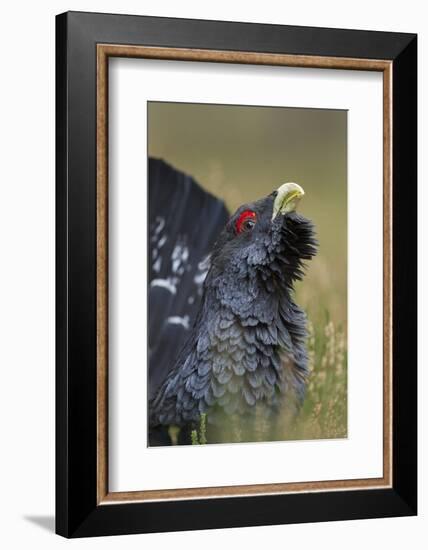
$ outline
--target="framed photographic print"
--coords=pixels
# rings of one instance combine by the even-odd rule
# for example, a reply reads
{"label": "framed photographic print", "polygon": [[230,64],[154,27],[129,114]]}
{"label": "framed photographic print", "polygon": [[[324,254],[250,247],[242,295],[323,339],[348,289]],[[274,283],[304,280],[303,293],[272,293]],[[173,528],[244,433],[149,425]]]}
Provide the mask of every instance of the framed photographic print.
{"label": "framed photographic print", "polygon": [[68,12],[57,16],[57,229],[56,515],[58,534],[72,537],[413,515],[416,511],[416,35],[407,34]]}

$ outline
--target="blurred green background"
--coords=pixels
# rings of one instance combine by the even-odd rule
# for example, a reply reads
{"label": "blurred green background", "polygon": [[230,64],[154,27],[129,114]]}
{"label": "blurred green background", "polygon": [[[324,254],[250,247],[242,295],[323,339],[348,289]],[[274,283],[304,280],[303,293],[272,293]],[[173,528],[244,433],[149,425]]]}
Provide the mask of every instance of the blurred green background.
{"label": "blurred green background", "polygon": [[242,204],[265,196],[285,182],[294,181],[304,187],[305,195],[297,209],[315,223],[319,245],[319,252],[315,259],[308,264],[307,277],[296,286],[296,300],[307,312],[309,324],[310,375],[305,403],[294,430],[281,434],[280,439],[345,437],[347,432],[346,322],[347,318],[347,111],[334,110],[149,102],[148,107],[148,154],[164,160],[192,176],[205,188],[215,195],[222,198],[231,212]]}

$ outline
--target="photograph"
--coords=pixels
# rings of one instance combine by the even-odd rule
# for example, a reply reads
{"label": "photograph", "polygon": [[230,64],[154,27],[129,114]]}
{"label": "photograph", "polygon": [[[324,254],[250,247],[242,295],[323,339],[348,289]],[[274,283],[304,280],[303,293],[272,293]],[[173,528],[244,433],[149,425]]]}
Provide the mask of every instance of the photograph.
{"label": "photograph", "polygon": [[219,104],[147,101],[148,206],[148,446],[158,446],[330,439],[346,438],[348,433],[347,350],[347,110]]}

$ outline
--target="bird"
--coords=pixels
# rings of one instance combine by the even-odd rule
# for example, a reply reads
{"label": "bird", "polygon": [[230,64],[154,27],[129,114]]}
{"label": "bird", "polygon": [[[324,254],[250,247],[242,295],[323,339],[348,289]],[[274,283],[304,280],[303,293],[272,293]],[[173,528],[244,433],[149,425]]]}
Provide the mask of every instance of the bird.
{"label": "bird", "polygon": [[[182,435],[180,442],[189,444],[191,432],[197,428],[202,416],[207,419],[208,442],[223,442],[230,427],[237,425],[244,441],[256,440],[257,420],[262,415],[268,427],[269,438],[274,439],[273,427],[285,410],[286,417],[294,418],[304,400],[308,368],[306,314],[294,300],[294,283],[304,277],[307,261],[316,255],[318,246],[313,223],[295,210],[304,195],[304,189],[293,181],[281,185],[266,197],[241,205],[231,217],[221,200],[209,195],[213,209],[222,214],[205,221],[211,229],[199,251],[204,257],[197,270],[205,272],[198,279],[192,270],[192,280],[204,280],[196,292],[198,299],[193,301],[186,332],[179,343],[175,342],[175,351],[167,366],[160,366],[151,360],[149,375],[154,378],[149,391],[149,445],[171,444],[166,434],[169,426],[178,426]],[[193,223],[186,233],[187,242],[192,232],[203,238],[204,225],[199,227]],[[194,180],[190,180],[196,192],[202,189]],[[191,210],[186,215],[192,218],[198,214]],[[181,173],[169,167],[177,176]]]}

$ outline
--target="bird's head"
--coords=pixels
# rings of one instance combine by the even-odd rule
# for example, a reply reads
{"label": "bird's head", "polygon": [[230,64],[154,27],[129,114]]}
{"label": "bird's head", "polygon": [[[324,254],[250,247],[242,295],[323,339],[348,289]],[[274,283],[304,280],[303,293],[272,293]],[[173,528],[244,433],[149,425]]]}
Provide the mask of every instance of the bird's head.
{"label": "bird's head", "polygon": [[235,291],[241,295],[240,289],[259,292],[261,282],[271,288],[279,284],[285,288],[291,289],[293,282],[303,277],[303,262],[313,257],[316,253],[317,244],[315,239],[314,228],[311,222],[296,212],[296,208],[304,193],[302,187],[295,183],[285,183],[269,195],[254,202],[243,205],[234,213],[218,238],[211,257],[211,268],[207,283],[230,292],[232,280]]}

